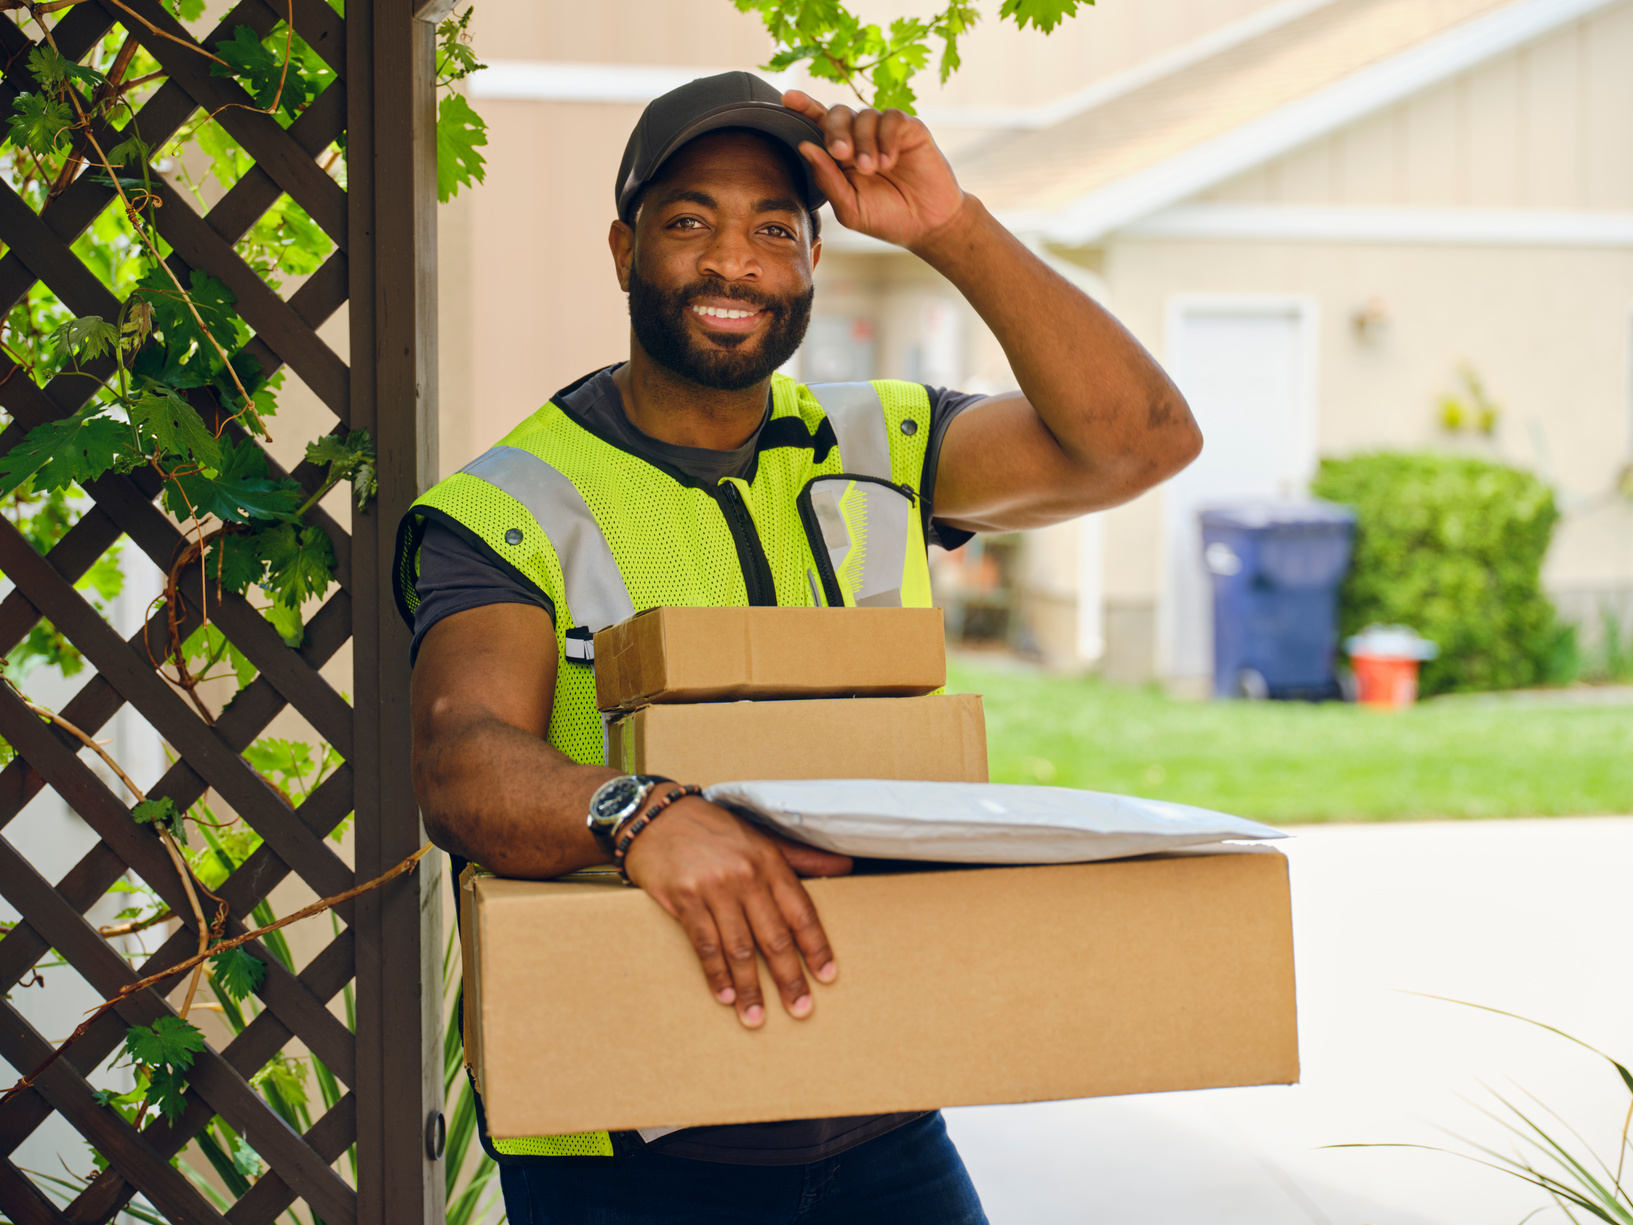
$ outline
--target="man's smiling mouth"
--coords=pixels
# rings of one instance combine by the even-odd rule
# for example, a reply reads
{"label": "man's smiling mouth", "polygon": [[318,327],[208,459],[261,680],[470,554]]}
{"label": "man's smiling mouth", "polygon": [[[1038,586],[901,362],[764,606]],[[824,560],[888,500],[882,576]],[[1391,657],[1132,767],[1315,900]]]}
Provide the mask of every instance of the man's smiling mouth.
{"label": "man's smiling mouth", "polygon": [[694,313],[707,318],[728,319],[741,319],[757,315],[762,312],[757,308],[753,310],[731,309],[708,306],[699,306],[695,305],[690,308]]}

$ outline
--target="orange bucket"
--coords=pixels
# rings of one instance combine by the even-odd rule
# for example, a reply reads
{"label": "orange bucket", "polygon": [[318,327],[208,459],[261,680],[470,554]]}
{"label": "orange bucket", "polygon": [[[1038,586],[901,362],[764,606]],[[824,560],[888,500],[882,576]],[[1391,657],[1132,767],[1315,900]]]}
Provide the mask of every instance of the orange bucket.
{"label": "orange bucket", "polygon": [[1386,708],[1402,708],[1412,706],[1416,700],[1420,661],[1416,659],[1355,654],[1351,658],[1357,685],[1359,703]]}

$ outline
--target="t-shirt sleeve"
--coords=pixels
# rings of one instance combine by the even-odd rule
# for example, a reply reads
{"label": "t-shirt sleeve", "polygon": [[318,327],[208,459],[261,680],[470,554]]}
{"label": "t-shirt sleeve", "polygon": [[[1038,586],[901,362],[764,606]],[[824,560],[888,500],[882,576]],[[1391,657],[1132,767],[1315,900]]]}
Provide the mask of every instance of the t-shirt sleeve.
{"label": "t-shirt sleeve", "polygon": [[927,543],[938,545],[950,551],[958,548],[974,537],[975,533],[949,526],[934,517],[934,493],[942,443],[948,426],[959,413],[987,397],[983,394],[969,393],[927,386],[931,407],[931,427],[920,487],[928,510],[926,535]]}
{"label": "t-shirt sleeve", "polygon": [[419,602],[415,615],[411,648],[411,667],[426,633],[434,624],[452,614],[492,604],[520,603],[542,608],[553,617],[555,612],[545,597],[491,560],[475,545],[444,524],[433,520],[426,525],[420,548],[419,573],[416,586]]}

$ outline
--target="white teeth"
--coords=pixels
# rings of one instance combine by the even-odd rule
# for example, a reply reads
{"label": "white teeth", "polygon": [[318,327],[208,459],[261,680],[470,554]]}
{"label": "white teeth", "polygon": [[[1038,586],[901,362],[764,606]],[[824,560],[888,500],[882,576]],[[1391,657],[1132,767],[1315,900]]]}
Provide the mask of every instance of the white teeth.
{"label": "white teeth", "polygon": [[728,318],[732,319],[749,317],[757,313],[757,310],[732,310],[720,308],[698,306],[694,306],[690,309],[697,313],[706,317]]}

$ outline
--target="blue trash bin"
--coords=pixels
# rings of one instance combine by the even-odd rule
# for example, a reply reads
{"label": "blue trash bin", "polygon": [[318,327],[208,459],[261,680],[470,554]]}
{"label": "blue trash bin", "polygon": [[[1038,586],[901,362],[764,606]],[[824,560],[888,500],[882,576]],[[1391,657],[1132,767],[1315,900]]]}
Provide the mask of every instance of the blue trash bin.
{"label": "blue trash bin", "polygon": [[1351,563],[1355,510],[1319,500],[1296,503],[1260,503],[1201,512],[1204,560],[1212,581],[1214,620],[1214,684],[1216,696],[1308,700],[1324,700],[1343,696],[1336,674],[1339,590]]}

